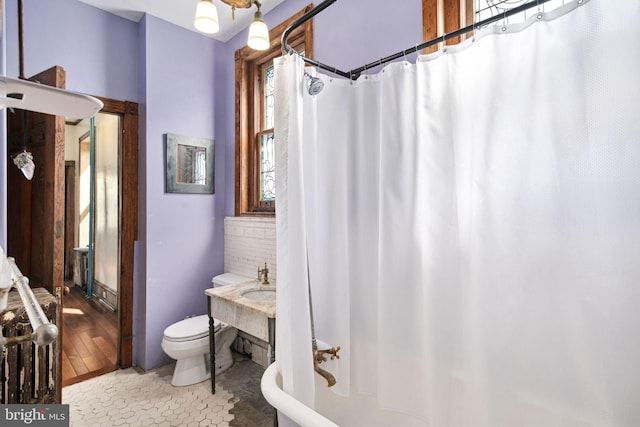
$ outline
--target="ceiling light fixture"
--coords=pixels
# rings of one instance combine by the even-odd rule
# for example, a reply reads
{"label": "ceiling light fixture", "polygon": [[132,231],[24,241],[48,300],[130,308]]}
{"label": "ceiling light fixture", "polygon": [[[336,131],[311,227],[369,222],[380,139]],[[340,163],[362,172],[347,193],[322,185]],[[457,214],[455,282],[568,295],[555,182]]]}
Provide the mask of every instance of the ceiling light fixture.
{"label": "ceiling light fixture", "polygon": [[203,33],[212,34],[219,31],[219,24],[217,11],[216,7],[211,0],[200,0],[197,6],[194,24],[195,28]]}
{"label": "ceiling light fixture", "polygon": [[[248,46],[256,50],[265,50],[269,48],[270,44],[268,27],[265,24],[261,10],[261,3],[257,0],[220,0],[224,3],[232,7],[232,19],[235,19],[235,8],[251,8],[254,4],[257,9],[249,29]],[[203,33],[212,34],[219,31],[219,24],[216,6],[213,4],[213,0],[200,0],[197,6],[194,24],[195,28]]]}
{"label": "ceiling light fixture", "polygon": [[248,39],[248,46],[256,50],[265,50],[269,48],[270,44],[269,35],[269,31],[263,19],[262,13],[260,9],[261,4],[257,1],[255,1],[257,8],[257,10],[254,15],[254,19],[250,25]]}

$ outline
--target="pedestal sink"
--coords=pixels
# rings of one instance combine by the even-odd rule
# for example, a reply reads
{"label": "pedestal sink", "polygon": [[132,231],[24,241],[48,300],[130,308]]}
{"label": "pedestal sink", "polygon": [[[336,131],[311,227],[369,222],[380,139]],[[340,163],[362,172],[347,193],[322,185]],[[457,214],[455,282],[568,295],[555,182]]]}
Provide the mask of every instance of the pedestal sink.
{"label": "pedestal sink", "polygon": [[252,281],[244,283],[208,289],[204,292],[209,298],[209,305],[211,316],[218,319],[265,341],[269,342],[269,336],[268,319],[275,319],[276,289],[275,285],[265,285],[257,281]]}
{"label": "pedestal sink", "polygon": [[[210,319],[215,318],[268,343],[268,363],[275,361],[275,326],[276,304],[276,284],[266,285],[256,280],[251,280],[247,282],[207,289],[204,293],[208,296],[209,314]],[[210,348],[215,349],[215,334],[210,332]],[[215,369],[212,369],[211,381],[213,393],[215,389]],[[211,363],[213,364],[215,356],[211,349]]]}

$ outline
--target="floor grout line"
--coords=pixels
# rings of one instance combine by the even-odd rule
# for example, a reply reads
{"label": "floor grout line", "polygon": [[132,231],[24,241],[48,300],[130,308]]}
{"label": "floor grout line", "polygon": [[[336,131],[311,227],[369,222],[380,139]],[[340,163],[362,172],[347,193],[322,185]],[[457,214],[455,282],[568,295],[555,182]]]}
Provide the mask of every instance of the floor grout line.
{"label": "floor grout line", "polygon": [[62,404],[69,404],[70,414],[70,427],[103,426],[177,426],[196,427],[205,426],[214,427],[241,426],[264,427],[271,426],[273,421],[273,410],[263,398],[259,389],[260,377],[265,369],[248,359],[234,353],[236,362],[230,369],[216,377],[216,394],[212,396],[210,381],[206,381],[186,387],[174,387],[170,383],[175,363],[144,373],[135,367],[116,371],[75,384],[64,387],[62,393]]}

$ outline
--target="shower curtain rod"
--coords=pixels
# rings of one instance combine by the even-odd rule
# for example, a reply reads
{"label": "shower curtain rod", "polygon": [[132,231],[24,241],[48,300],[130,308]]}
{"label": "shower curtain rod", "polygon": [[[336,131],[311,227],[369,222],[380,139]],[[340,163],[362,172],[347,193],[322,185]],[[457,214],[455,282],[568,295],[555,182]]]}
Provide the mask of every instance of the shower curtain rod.
{"label": "shower curtain rod", "polygon": [[[432,39],[394,54],[346,72],[333,67],[303,56],[300,56],[304,62],[335,74],[355,81],[364,71],[384,64],[417,52],[431,46],[476,30],[477,29],[506,18],[534,7],[541,5],[551,0],[532,0],[532,1],[510,9],[504,12],[470,25]],[[288,37],[294,30],[307,21],[315,16],[337,1],[338,0],[325,0],[317,6],[295,21],[286,29],[282,36],[281,43],[283,53],[298,54],[287,42]]]}

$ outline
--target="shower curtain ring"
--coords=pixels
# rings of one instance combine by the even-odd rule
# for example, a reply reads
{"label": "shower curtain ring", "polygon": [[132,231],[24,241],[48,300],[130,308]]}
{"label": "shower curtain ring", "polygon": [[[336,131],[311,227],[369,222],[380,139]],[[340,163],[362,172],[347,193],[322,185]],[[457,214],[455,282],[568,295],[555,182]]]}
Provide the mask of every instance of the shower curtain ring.
{"label": "shower curtain ring", "polygon": [[537,13],[536,18],[539,20],[541,20],[543,17],[539,0],[536,0],[537,8]]}

